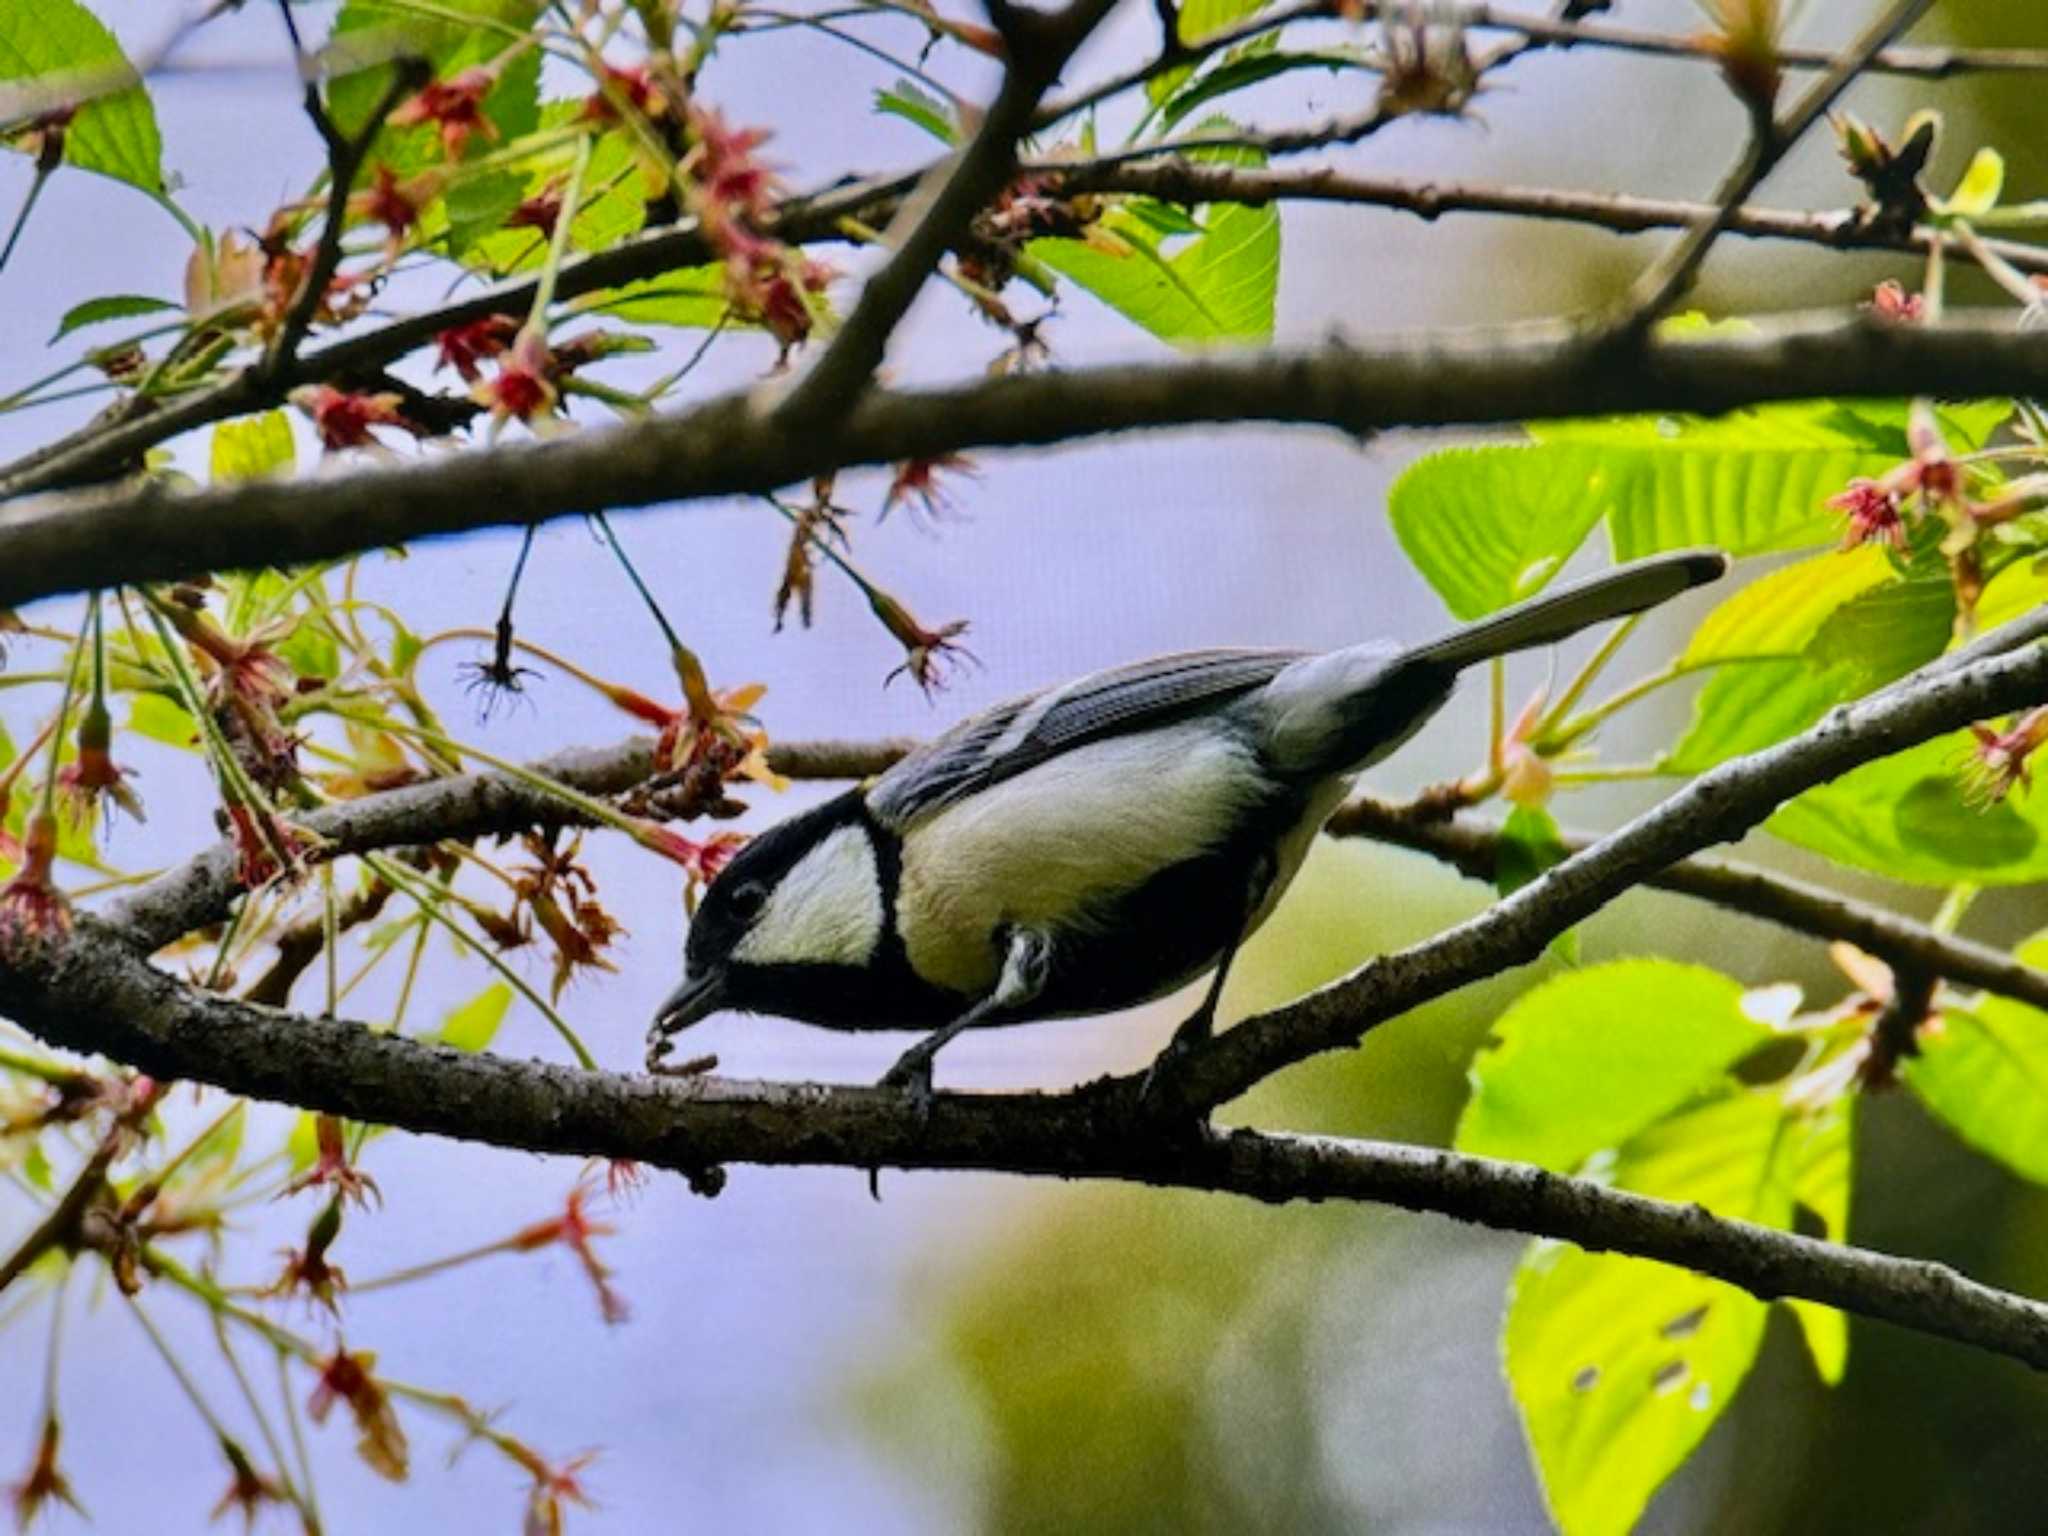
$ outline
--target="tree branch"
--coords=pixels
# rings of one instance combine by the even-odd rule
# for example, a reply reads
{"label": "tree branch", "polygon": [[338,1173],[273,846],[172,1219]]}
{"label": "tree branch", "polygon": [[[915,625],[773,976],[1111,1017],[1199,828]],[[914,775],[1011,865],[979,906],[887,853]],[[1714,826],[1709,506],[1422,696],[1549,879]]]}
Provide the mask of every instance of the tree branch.
{"label": "tree branch", "polygon": [[1618,326],[1637,335],[1657,318],[1688,288],[1718,236],[1730,225],[1737,211],[1811,127],[1893,38],[1923,16],[1934,0],[1895,0],[1852,42],[1788,112],[1774,120],[1768,97],[1749,96],[1752,130],[1744,150],[1715,193],[1712,212],[1696,222],[1632,287]]}
{"label": "tree branch", "polygon": [[[2048,974],[1991,947],[1944,933],[1883,908],[1777,873],[1738,863],[1688,858],[1647,876],[1641,884],[1695,898],[1814,937],[1850,943],[1901,970],[1921,971],[2048,1010]],[[1332,836],[1356,836],[1430,855],[1470,878],[1492,883],[1502,842],[1499,826],[1468,821],[1424,821],[1387,802],[1361,795],[1345,803],[1325,827]],[[1595,840],[1567,835],[1565,845],[1571,853],[1583,852]]]}
{"label": "tree branch", "polygon": [[281,483],[252,482],[178,494],[151,485],[0,507],[0,608],[54,594],[264,563],[297,564],[437,535],[680,500],[768,491],[842,467],[938,457],[971,448],[1037,446],[1144,428],[1245,421],[1327,425],[1357,436],[1391,428],[1479,424],[1624,411],[1720,411],[1766,401],[1829,396],[2048,394],[2048,345],[2007,321],[1912,328],[1829,315],[1781,318],[1740,334],[1652,335],[1624,350],[1573,326],[1517,327],[1391,339],[1366,348],[1341,341],[1308,350],[1229,354],[986,379],[935,390],[869,390],[838,419],[798,433],[744,393],[718,397],[677,416],[583,432],[553,443],[513,446]]}
{"label": "tree branch", "polygon": [[1303,999],[1237,1025],[1169,1068],[1169,1099],[1194,1108],[1224,1103],[1280,1069],[1324,1051],[1350,1047],[1373,1027],[1434,998],[1537,958],[1552,939],[1632,887],[1705,847],[1737,839],[1795,795],[1863,764],[1986,718],[2048,700],[2048,645],[1955,667],[1925,669],[1879,693],[1831,711],[1818,725],[1773,747],[1728,762],[1696,778],[1654,808],[1551,869],[1479,915],[1415,946],[1376,959]]}
{"label": "tree branch", "polygon": [[[1147,195],[1182,204],[1230,202],[1254,206],[1281,201],[1313,201],[1396,210],[1430,221],[1447,214],[1486,214],[1579,224],[1626,234],[1685,227],[1714,214],[1715,204],[1569,189],[1350,174],[1331,166],[1281,170],[1169,159],[1162,163],[1100,167],[1090,161],[1043,163],[1031,168],[1059,175],[1064,192]],[[1950,256],[1973,259],[1966,242],[1925,227],[1903,232],[1886,228],[1854,209],[1804,211],[1743,205],[1734,209],[1723,233],[1809,244],[1828,249],[1925,254],[1938,240]],[[2021,241],[1979,239],[1982,245],[2023,273],[2048,273],[2048,250]]]}
{"label": "tree branch", "polygon": [[358,1023],[301,1017],[201,994],[150,968],[112,928],[82,917],[71,938],[0,971],[0,1009],[54,1045],[134,1062],[144,1070],[376,1123],[532,1151],[626,1159],[683,1172],[715,1188],[706,1170],[728,1163],[985,1170],[1221,1191],[1267,1201],[1368,1200],[1679,1264],[1767,1297],[1800,1296],[2048,1368],[2048,1306],[1975,1283],[1945,1267],[1816,1241],[1521,1166],[1410,1146],[1203,1128],[1169,1139],[1138,1113],[1136,1079],[1107,1080],[1062,1094],[936,1095],[926,1114],[895,1093],[871,1088],[621,1076],[449,1050],[385,1034]]}

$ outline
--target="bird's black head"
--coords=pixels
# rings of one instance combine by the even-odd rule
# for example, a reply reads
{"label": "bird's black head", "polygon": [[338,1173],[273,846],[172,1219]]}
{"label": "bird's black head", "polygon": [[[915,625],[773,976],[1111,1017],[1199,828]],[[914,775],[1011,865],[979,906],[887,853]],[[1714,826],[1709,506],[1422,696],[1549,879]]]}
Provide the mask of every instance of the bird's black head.
{"label": "bird's black head", "polygon": [[755,836],[711,884],[693,917],[685,944],[685,978],[657,1015],[651,1038],[656,1044],[714,1013],[729,1009],[776,1014],[827,1025],[853,1026],[850,1010],[871,1005],[888,925],[884,833],[864,815],[862,793],[856,789]]}

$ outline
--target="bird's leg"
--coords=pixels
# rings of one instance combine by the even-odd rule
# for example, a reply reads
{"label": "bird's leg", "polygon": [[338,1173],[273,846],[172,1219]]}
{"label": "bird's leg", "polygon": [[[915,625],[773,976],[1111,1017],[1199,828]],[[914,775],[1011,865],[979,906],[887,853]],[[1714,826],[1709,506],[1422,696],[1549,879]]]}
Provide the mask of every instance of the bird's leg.
{"label": "bird's leg", "polygon": [[922,1114],[929,1112],[933,1096],[933,1061],[938,1051],[961,1033],[980,1024],[1001,1011],[1028,1003],[1042,991],[1048,977],[1051,946],[1045,936],[1033,930],[1016,929],[1009,931],[1003,968],[994,989],[960,1016],[931,1033],[904,1053],[883,1077],[879,1086],[907,1091]]}
{"label": "bird's leg", "polygon": [[1253,918],[1270,892],[1277,868],[1271,856],[1262,855],[1253,864],[1246,886],[1245,899],[1239,919],[1219,957],[1212,979],[1199,1008],[1179,1025],[1168,1044],[1148,1069],[1141,1096],[1149,1106],[1175,1063],[1213,1038],[1214,1021],[1231,967],[1251,927]]}

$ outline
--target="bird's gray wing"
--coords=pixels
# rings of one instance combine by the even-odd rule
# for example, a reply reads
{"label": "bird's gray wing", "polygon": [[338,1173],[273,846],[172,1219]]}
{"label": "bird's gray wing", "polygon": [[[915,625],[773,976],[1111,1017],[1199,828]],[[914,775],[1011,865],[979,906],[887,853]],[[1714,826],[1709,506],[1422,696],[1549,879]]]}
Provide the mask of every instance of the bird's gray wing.
{"label": "bird's gray wing", "polygon": [[1104,671],[1002,704],[968,719],[894,766],[876,782],[868,797],[869,807],[881,822],[899,829],[917,816],[972,795],[1085,743],[1165,725],[1201,713],[1268,683],[1304,653],[1278,650],[1215,649],[1164,656]]}

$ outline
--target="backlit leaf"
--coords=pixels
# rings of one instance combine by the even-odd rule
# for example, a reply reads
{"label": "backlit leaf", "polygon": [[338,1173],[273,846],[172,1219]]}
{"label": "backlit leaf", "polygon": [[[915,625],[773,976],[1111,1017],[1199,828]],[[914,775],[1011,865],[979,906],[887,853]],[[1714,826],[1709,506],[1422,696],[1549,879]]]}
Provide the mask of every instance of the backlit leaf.
{"label": "backlit leaf", "polygon": [[140,83],[116,90],[108,88],[133,73],[112,33],[78,0],[38,0],[0,5],[0,81],[55,78],[75,82],[82,105],[64,130],[64,161],[118,179],[152,192],[162,190],[161,143],[153,106]]}
{"label": "backlit leaf", "polygon": [[1608,962],[1561,975],[1531,990],[1501,1016],[1471,1070],[1472,1093],[1457,1127],[1455,1146],[1469,1153],[1535,1163],[1562,1172],[1574,1171],[1592,1154],[1616,1146],[1716,1081],[1731,1063],[1772,1037],[1769,1027],[1743,1013],[1743,989],[1733,979],[1704,967],[1648,958]]}

